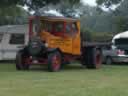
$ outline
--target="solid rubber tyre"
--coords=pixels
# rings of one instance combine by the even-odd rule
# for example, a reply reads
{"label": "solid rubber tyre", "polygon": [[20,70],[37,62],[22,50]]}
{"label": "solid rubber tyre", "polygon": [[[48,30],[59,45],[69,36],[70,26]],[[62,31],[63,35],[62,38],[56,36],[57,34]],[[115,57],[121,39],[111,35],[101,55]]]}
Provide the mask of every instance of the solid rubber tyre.
{"label": "solid rubber tyre", "polygon": [[94,47],[88,47],[84,49],[82,57],[82,65],[83,65],[90,69],[96,69],[100,68],[100,67],[102,63],[102,54],[101,50]]}
{"label": "solid rubber tyre", "polygon": [[29,69],[29,65],[25,63],[27,62],[23,61],[25,60],[23,54],[22,50],[21,52],[20,50],[16,55],[16,69],[19,70],[28,70]]}
{"label": "solid rubber tyre", "polygon": [[48,71],[53,72],[55,72],[60,71],[62,62],[62,58],[60,52],[56,51],[51,53],[48,55]]}

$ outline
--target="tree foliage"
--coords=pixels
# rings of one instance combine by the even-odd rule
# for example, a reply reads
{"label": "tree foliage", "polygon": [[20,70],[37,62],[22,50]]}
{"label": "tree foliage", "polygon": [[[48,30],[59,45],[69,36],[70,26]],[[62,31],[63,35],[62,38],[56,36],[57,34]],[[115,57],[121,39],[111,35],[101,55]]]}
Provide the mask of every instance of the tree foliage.
{"label": "tree foliage", "polygon": [[120,5],[120,6],[117,7],[113,12],[114,18],[115,16],[114,20],[117,27],[117,30],[121,32],[122,31],[127,31],[128,29],[127,25],[128,27],[128,21],[127,23],[128,19],[128,10],[127,12],[128,8],[128,0],[124,0]]}
{"label": "tree foliage", "polygon": [[20,24],[25,22],[25,18],[29,16],[29,13],[24,10],[21,8],[17,6],[14,5],[12,6],[1,8],[0,9],[0,25],[11,24]]}
{"label": "tree foliage", "polygon": [[[67,1],[69,5],[67,6],[73,6],[75,4],[80,2],[80,0],[1,0],[0,5],[0,25],[7,24],[12,24],[20,21],[21,18],[22,20],[21,16],[22,17],[29,15],[26,13],[28,12],[23,11],[22,8],[17,7],[17,5],[20,6],[24,6],[24,5],[28,6],[30,12],[32,10],[36,11],[40,8],[45,7],[43,6],[48,6],[50,4],[57,5],[58,3],[62,3],[63,1],[63,4],[67,4]],[[24,15],[25,14],[26,14],[28,15]],[[19,17],[20,19],[18,19]]]}
{"label": "tree foliage", "polygon": [[66,17],[75,17],[78,13],[79,15],[78,10],[80,5],[79,1],[81,0],[64,0],[62,1],[58,4],[57,5],[55,9]]}
{"label": "tree foliage", "polygon": [[22,2],[22,0],[0,0],[0,8],[5,7],[17,5],[17,4]]}
{"label": "tree foliage", "polygon": [[1,0],[0,5],[0,7],[6,7],[14,5],[18,5],[16,4],[24,6],[25,5],[26,5],[31,9],[35,10],[36,9],[41,8],[49,4],[56,4],[61,2],[65,2],[70,1],[68,2],[72,5],[76,3],[80,2],[80,0]]}

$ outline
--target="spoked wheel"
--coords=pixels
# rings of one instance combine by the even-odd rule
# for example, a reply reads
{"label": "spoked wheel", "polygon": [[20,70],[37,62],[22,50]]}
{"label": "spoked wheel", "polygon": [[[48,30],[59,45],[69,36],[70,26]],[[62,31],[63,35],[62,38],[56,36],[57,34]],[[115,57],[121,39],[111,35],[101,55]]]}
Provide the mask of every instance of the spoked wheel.
{"label": "spoked wheel", "polygon": [[23,57],[23,52],[19,51],[16,56],[16,69],[19,70],[28,70],[29,69],[29,65],[27,63],[27,59],[24,55]]}
{"label": "spoked wheel", "polygon": [[54,72],[59,71],[61,67],[62,59],[61,55],[57,50],[56,52],[50,53],[48,57],[48,69],[50,72]]}

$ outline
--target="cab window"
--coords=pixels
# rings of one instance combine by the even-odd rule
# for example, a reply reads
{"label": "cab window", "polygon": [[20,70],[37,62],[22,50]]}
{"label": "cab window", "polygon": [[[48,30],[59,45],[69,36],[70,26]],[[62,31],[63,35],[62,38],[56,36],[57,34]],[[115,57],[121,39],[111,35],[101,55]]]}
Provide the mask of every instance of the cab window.
{"label": "cab window", "polygon": [[71,25],[72,24],[68,23],[66,25],[66,33],[71,33],[72,29],[71,30]]}
{"label": "cab window", "polygon": [[41,26],[39,25],[41,25],[39,20],[33,20],[32,25],[33,23],[32,27],[33,29],[32,30],[34,34],[36,34],[40,32],[41,30]]}
{"label": "cab window", "polygon": [[53,23],[50,22],[46,23],[46,25],[47,31],[51,33],[52,31],[52,24]]}
{"label": "cab window", "polygon": [[74,22],[73,24],[72,22],[72,30],[73,32],[77,32],[78,31],[77,26],[78,25]]}
{"label": "cab window", "polygon": [[61,22],[57,23],[54,24],[55,32],[63,32],[64,28],[64,24]]}
{"label": "cab window", "polygon": [[41,27],[42,25],[42,30],[47,31],[45,32],[50,32],[51,34],[52,30],[52,23],[50,22],[43,21]]}
{"label": "cab window", "polygon": [[67,35],[71,36],[75,36],[77,34],[74,34],[78,31],[77,28],[76,23],[72,22],[67,22],[66,25],[66,30],[65,31]]}

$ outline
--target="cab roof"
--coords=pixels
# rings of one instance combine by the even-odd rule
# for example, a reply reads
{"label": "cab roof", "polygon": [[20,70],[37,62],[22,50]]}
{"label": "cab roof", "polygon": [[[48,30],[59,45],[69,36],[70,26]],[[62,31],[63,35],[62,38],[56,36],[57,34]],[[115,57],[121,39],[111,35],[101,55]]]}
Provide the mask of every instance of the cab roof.
{"label": "cab roof", "polygon": [[80,21],[78,19],[70,18],[58,16],[40,16],[41,20],[54,21],[64,21],[75,22]]}

